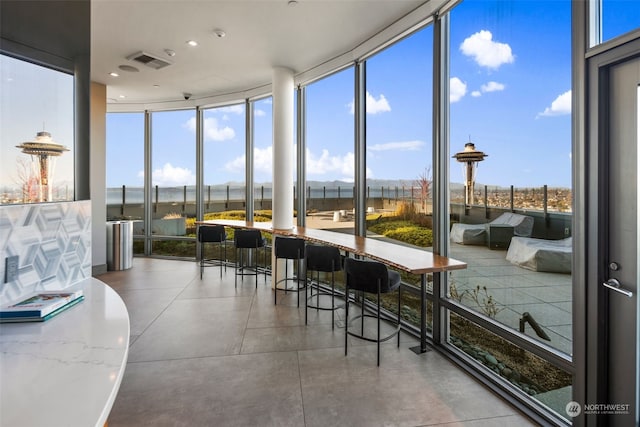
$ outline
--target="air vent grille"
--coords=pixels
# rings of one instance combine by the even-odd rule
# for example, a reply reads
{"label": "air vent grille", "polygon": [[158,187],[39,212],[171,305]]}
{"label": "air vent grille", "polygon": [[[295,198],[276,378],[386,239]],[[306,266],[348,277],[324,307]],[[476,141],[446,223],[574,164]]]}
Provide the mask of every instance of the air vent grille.
{"label": "air vent grille", "polygon": [[158,70],[170,65],[172,63],[159,57],[145,52],[141,51],[127,57],[128,60],[132,60],[142,64],[146,66]]}

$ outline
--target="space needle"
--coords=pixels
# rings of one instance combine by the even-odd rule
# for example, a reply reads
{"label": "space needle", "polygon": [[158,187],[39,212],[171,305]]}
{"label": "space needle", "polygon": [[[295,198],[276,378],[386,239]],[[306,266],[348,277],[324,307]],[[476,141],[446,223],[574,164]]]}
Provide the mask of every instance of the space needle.
{"label": "space needle", "polygon": [[25,154],[30,155],[34,163],[37,163],[39,170],[39,202],[52,201],[52,180],[55,167],[55,162],[56,158],[62,155],[65,151],[69,151],[68,148],[53,141],[50,132],[42,131],[37,133],[35,140],[26,142],[16,146]]}
{"label": "space needle", "polygon": [[465,164],[466,166],[465,170],[466,174],[465,181],[465,201],[466,205],[470,205],[474,204],[474,195],[475,175],[478,162],[485,160],[483,159],[489,155],[475,149],[475,145],[470,141],[466,143],[463,151],[457,153],[453,156],[457,161]]}

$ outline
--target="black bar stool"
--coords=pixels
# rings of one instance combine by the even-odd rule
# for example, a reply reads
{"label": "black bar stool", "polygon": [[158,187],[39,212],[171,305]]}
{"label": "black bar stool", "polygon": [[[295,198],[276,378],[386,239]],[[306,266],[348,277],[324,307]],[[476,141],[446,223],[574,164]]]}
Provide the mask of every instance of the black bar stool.
{"label": "black bar stool", "polygon": [[[252,230],[236,229],[234,235],[234,240],[236,251],[236,260],[235,283],[236,288],[238,276],[255,276],[256,288],[257,288],[259,270],[258,269],[258,249],[264,247],[264,240],[259,230]],[[247,254],[247,264],[245,264],[244,255]],[[252,249],[254,252],[252,255]]]}
{"label": "black bar stool", "polygon": [[[200,277],[202,280],[204,268],[218,266],[220,267],[220,276],[222,279],[222,267],[224,266],[226,272],[226,262],[227,258],[226,253],[226,234],[225,227],[221,225],[198,225],[198,241],[201,245],[200,264]],[[209,243],[218,247],[219,258],[216,258],[213,254],[209,257],[206,256],[206,248]]]}
{"label": "black bar stool", "polygon": [[[298,261],[298,268],[300,268],[300,261],[304,259],[305,255],[305,240],[298,238],[288,238],[276,236],[274,242],[275,257],[276,259],[274,273],[271,279],[276,280],[274,287],[274,303],[277,304],[277,297],[278,291],[291,292],[297,292],[297,305],[300,306],[300,291],[304,288],[305,284],[302,279],[303,274],[300,270],[293,276],[289,277],[288,272],[288,260]],[[277,267],[277,259],[285,259],[285,275],[283,279],[278,280]],[[288,282],[295,282],[295,288],[288,288]],[[282,283],[282,287],[278,286]]]}
{"label": "black bar stool", "polygon": [[[397,345],[400,346],[400,290],[401,278],[399,273],[387,269],[386,265],[379,262],[348,258],[345,260],[346,284],[345,299],[346,303],[345,336],[345,357],[347,353],[348,335],[368,341],[377,343],[377,365],[380,365],[380,343],[390,339],[397,334]],[[398,309],[397,322],[393,332],[384,338],[380,336],[380,295],[392,292],[398,289]],[[349,290],[360,291],[362,301],[361,314],[351,320],[361,319],[360,333],[349,331]],[[365,336],[364,329],[364,317],[377,318],[377,338],[372,338]],[[365,293],[377,294],[377,306],[376,315],[366,314]]]}
{"label": "black bar stool", "polygon": [[[306,246],[306,273],[311,272],[311,283],[305,288],[305,324],[307,324],[308,316],[308,308],[314,308],[317,310],[332,310],[332,329],[334,328],[335,320],[335,310],[341,307],[335,305],[335,272],[342,270],[342,258],[339,249],[336,247],[320,245],[310,245]],[[331,273],[331,291],[323,290],[320,286],[320,272]],[[320,295],[326,295],[331,296],[331,306],[327,307],[320,306]],[[315,286],[313,280],[313,272],[317,273],[316,274]],[[311,291],[311,295],[308,295],[306,289],[308,287]],[[314,296],[316,301],[314,306],[313,300]],[[314,286],[316,290],[315,295],[313,291]]]}

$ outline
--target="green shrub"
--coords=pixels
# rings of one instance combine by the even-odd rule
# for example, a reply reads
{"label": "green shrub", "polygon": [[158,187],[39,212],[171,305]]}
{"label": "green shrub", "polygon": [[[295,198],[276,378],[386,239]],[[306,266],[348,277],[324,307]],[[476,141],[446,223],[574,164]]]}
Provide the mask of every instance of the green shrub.
{"label": "green shrub", "polygon": [[387,237],[410,244],[422,247],[429,247],[433,245],[433,234],[431,230],[414,226],[412,227],[404,227],[391,230],[384,234]]}
{"label": "green shrub", "polygon": [[408,220],[388,219],[384,219],[376,224],[370,225],[369,230],[389,238],[421,247],[429,247],[433,245],[433,234],[431,229],[418,225],[413,222]]}

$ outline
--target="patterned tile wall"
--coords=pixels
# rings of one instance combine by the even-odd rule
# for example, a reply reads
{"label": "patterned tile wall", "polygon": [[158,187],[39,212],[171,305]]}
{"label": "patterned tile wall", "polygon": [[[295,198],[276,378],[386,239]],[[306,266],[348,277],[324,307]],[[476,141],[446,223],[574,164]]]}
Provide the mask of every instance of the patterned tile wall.
{"label": "patterned tile wall", "polygon": [[[0,303],[4,304],[36,290],[53,290],[63,288],[91,276],[92,265],[91,252],[91,201],[78,201],[72,202],[0,206]],[[14,255],[19,255],[19,270],[17,280],[5,283],[5,258]]]}

